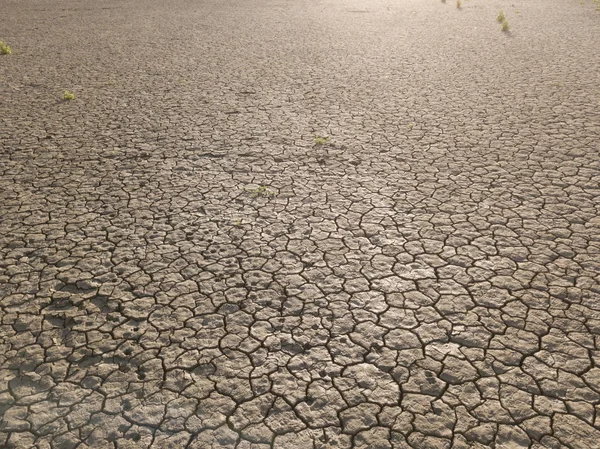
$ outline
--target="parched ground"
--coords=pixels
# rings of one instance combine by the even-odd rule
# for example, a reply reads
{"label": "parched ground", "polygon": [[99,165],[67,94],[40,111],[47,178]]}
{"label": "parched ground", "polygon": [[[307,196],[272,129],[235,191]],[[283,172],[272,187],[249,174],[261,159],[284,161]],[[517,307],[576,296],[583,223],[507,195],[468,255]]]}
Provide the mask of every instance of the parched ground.
{"label": "parched ground", "polygon": [[[420,0],[3,0],[0,5],[0,38],[10,43],[14,54],[0,56],[0,448],[381,449],[546,448],[595,449],[600,445],[600,12],[591,0],[464,0],[460,10],[453,1]],[[503,8],[511,29],[504,34],[495,18]],[[65,90],[75,93],[75,100],[60,101]]]}

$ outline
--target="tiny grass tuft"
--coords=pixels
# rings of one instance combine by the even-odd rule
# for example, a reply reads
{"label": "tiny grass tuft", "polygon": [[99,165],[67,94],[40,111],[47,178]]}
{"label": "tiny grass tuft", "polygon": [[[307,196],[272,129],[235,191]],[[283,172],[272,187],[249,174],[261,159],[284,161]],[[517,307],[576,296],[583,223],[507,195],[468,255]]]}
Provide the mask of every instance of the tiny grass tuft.
{"label": "tiny grass tuft", "polygon": [[67,90],[63,93],[63,98],[62,96],[63,101],[68,101],[73,100],[75,99],[75,95],[71,92]]}
{"label": "tiny grass tuft", "polygon": [[461,0],[457,0],[456,5],[457,9],[461,9],[462,7],[462,2]]}
{"label": "tiny grass tuft", "polygon": [[509,22],[505,19],[502,23],[501,30],[504,32],[508,32],[510,28],[509,26]]}
{"label": "tiny grass tuft", "polygon": [[9,55],[13,52],[12,51],[9,45],[5,42],[1,40],[0,41],[0,54],[5,55]]}
{"label": "tiny grass tuft", "polygon": [[501,23],[505,21],[506,19],[503,9],[502,11],[501,9],[497,16],[497,22]]}
{"label": "tiny grass tuft", "polygon": [[267,186],[265,185],[261,185],[256,189],[252,192],[252,196],[256,198],[257,197],[261,196],[262,197],[270,197],[275,196],[275,192],[269,190]]}
{"label": "tiny grass tuft", "polygon": [[315,134],[314,138],[315,144],[320,145],[322,145],[329,142],[330,141],[330,137],[328,136],[324,137],[316,136]]}

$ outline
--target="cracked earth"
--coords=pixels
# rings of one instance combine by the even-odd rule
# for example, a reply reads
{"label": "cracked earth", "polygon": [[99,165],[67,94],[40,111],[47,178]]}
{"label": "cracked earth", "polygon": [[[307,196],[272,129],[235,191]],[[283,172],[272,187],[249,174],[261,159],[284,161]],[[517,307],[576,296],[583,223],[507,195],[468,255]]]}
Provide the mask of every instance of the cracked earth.
{"label": "cracked earth", "polygon": [[[435,0],[253,0],[93,1],[5,0],[1,4],[0,37],[11,45],[14,54],[0,56],[0,448],[371,449],[556,448],[600,448],[600,14],[593,3],[568,0],[465,0],[461,8]],[[504,34],[495,19],[502,8],[511,24]],[[60,101],[65,90],[75,93],[75,100]]]}

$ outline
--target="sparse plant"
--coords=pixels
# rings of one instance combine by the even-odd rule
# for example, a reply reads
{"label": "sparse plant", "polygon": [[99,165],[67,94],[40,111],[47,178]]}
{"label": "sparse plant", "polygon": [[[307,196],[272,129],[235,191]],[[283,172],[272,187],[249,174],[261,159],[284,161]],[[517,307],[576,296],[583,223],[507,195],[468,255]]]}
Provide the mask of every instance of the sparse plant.
{"label": "sparse plant", "polygon": [[456,3],[456,7],[459,9],[461,9],[462,5],[462,1],[461,0],[457,0]]}
{"label": "sparse plant", "polygon": [[252,192],[252,196],[256,198],[260,196],[265,197],[270,197],[275,195],[275,192],[271,191],[266,185],[261,185],[256,189]]}
{"label": "sparse plant", "polygon": [[505,21],[506,19],[505,15],[503,11],[504,10],[500,10],[500,11],[497,16],[497,22],[501,23]]}
{"label": "sparse plant", "polygon": [[12,51],[9,45],[5,42],[1,40],[0,41],[0,54],[5,55],[9,55],[13,52]]}
{"label": "sparse plant", "polygon": [[315,144],[320,145],[322,145],[329,142],[330,141],[330,137],[328,136],[323,137],[315,135],[314,138]]}
{"label": "sparse plant", "polygon": [[502,23],[501,30],[504,32],[508,32],[510,28],[509,26],[509,22],[505,19]]}
{"label": "sparse plant", "polygon": [[446,2],[446,0],[441,0],[441,2],[445,4]]}
{"label": "sparse plant", "polygon": [[62,96],[63,101],[68,101],[73,100],[75,99],[75,95],[71,92],[67,90],[63,93],[63,98]]}

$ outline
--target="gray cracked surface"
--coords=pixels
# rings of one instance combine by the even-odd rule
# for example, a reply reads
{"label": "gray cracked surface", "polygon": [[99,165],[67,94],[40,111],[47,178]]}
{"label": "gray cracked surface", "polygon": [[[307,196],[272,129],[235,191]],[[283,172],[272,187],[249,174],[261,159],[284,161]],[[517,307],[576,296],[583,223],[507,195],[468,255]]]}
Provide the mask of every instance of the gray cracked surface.
{"label": "gray cracked surface", "polygon": [[[567,0],[514,2],[466,0],[461,10],[434,0],[303,1],[76,1],[4,0],[0,30],[15,52],[0,61],[0,448],[416,448],[598,448],[600,444],[600,240],[599,193],[600,18],[592,4]],[[494,18],[503,8],[513,31],[503,35]],[[76,93],[75,101],[59,102],[65,88]],[[314,135],[331,137],[328,142],[316,145]]]}

